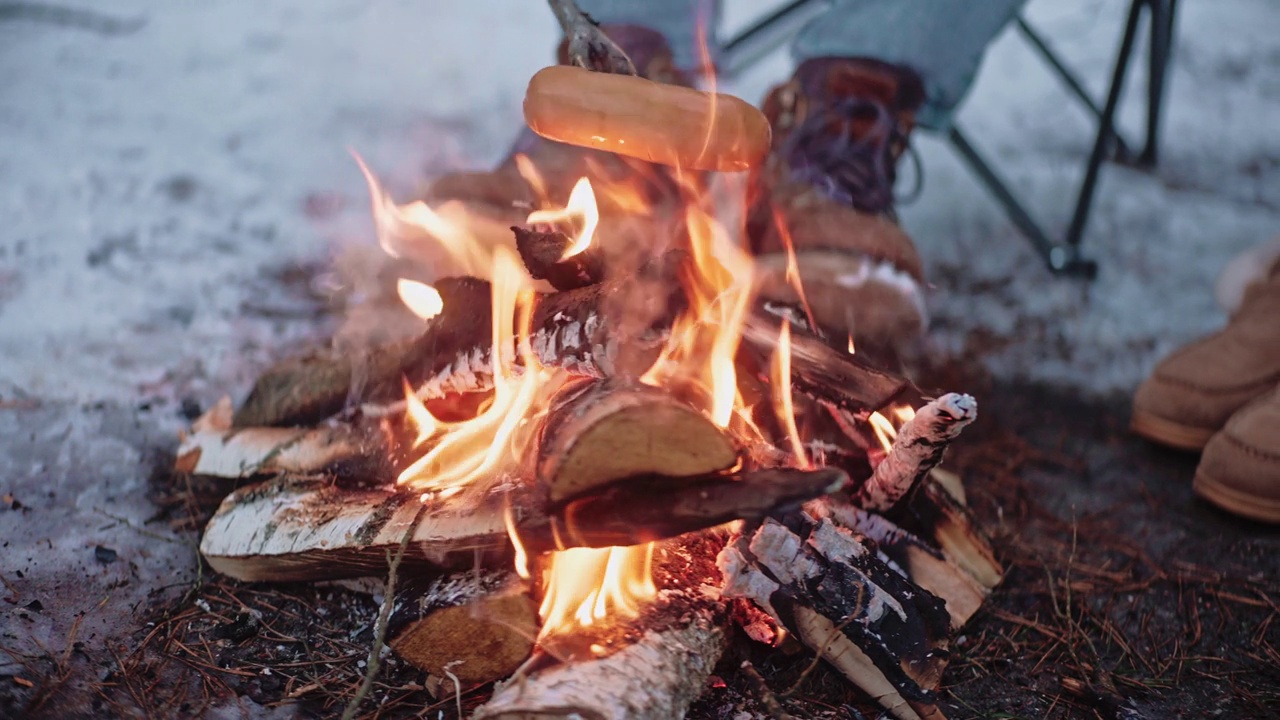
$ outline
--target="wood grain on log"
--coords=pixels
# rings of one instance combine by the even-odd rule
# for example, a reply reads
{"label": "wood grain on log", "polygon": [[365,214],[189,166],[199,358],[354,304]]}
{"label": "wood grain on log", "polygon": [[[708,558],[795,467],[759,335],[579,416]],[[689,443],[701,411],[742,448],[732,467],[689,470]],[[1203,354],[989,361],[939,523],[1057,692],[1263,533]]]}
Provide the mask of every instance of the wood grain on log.
{"label": "wood grain on log", "polygon": [[425,580],[414,577],[397,589],[387,633],[388,644],[397,654],[417,667],[437,676],[453,675],[464,688],[506,678],[516,671],[532,652],[538,629],[537,607],[519,578],[511,570],[470,570]]}
{"label": "wood grain on log", "polygon": [[636,382],[588,381],[563,389],[549,411],[541,430],[536,477],[553,504],[633,476],[658,475],[675,478],[710,474],[728,470],[738,463],[738,450],[730,438],[703,413],[664,390]]}
{"label": "wood grain on log", "polygon": [[424,510],[418,494],[382,488],[367,489],[339,487],[324,479],[283,478],[236,490],[225,499],[206,527],[199,549],[216,571],[244,581],[291,581],[340,578],[376,574],[385,570],[387,552],[397,547],[419,513],[424,511],[405,554],[405,562],[457,568],[467,567],[485,555],[505,557],[509,551],[501,500],[495,498],[489,507],[452,508],[447,502]]}
{"label": "wood grain on log", "polygon": [[310,429],[269,427],[249,427],[225,431],[197,431],[185,437],[178,448],[175,469],[179,472],[227,478],[243,478],[271,474],[324,474],[360,480],[370,483],[392,479],[392,452],[387,434],[374,424],[354,425],[344,424]]}

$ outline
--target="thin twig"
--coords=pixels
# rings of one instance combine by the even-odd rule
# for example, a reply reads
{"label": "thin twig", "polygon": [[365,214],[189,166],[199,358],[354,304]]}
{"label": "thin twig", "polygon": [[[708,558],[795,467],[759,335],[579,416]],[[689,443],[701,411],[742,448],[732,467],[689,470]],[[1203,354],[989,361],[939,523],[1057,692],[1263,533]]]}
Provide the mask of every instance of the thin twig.
{"label": "thin twig", "polygon": [[364,699],[370,691],[380,669],[382,651],[388,628],[389,615],[393,605],[398,568],[426,508],[425,503],[420,508],[404,534],[394,556],[388,550],[387,555],[389,570],[382,604],[375,623],[374,636],[367,661],[367,668],[363,681],[349,702],[342,716],[342,720],[352,720]]}

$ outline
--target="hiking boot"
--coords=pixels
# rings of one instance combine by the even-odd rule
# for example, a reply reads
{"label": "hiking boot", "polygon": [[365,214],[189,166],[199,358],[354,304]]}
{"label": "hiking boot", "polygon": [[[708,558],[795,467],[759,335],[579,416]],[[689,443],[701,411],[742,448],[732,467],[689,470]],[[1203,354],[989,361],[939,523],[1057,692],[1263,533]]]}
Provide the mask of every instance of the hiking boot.
{"label": "hiking boot", "polygon": [[[675,200],[675,188],[668,175],[651,164],[601,151],[556,142],[540,137],[525,126],[505,159],[492,171],[452,173],[437,179],[422,197],[431,207],[454,210],[453,215],[463,215],[471,236],[482,245],[513,244],[511,225],[523,225],[532,209],[564,207],[574,185],[583,176],[591,178],[602,222],[595,237],[601,245],[630,250],[651,245],[654,237],[662,237],[650,225],[635,221],[637,200],[649,208],[648,217],[660,215],[655,209]],[[669,44],[659,32],[635,25],[602,25],[602,29],[629,55],[641,76],[659,82],[690,86],[690,79],[674,65]],[[568,64],[567,41],[562,39],[557,54],[559,64]],[[459,205],[465,207],[465,213],[456,212]]]}
{"label": "hiking boot", "polygon": [[1205,448],[1193,482],[1193,490],[1204,499],[1232,513],[1262,522],[1280,523],[1280,386],[1255,400],[1231,416],[1223,430],[1212,437]]}
{"label": "hiking boot", "polygon": [[758,193],[749,222],[753,251],[757,255],[762,297],[793,303],[800,299],[787,275],[787,245],[793,246],[807,304],[819,329],[843,346],[846,333],[858,344],[899,349],[918,338],[925,326],[921,261],[910,238],[895,221],[893,190],[897,163],[904,151],[924,94],[920,78],[908,69],[865,58],[814,58],[801,63],[790,81],[771,90],[762,107],[773,129],[773,149],[764,167],[753,176],[753,190]]}
{"label": "hiking boot", "polygon": [[1239,308],[1223,330],[1182,348],[1160,362],[1135,394],[1131,426],[1134,432],[1154,441],[1177,448],[1191,450],[1201,450],[1240,408],[1280,384],[1280,261],[1269,269],[1264,278],[1248,287]]}

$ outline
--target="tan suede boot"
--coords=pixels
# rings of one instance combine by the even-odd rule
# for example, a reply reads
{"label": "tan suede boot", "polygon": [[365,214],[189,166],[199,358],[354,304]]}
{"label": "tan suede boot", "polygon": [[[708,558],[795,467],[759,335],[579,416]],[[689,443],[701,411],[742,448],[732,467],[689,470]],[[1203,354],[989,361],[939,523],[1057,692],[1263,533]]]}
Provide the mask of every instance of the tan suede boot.
{"label": "tan suede boot", "polygon": [[787,245],[794,247],[803,290],[817,325],[841,345],[848,333],[859,346],[897,349],[919,337],[925,325],[921,261],[911,240],[894,220],[893,193],[896,165],[914,125],[914,113],[924,99],[920,78],[908,69],[869,59],[815,58],[799,65],[791,81],[773,89],[762,106],[774,130],[773,150],[765,166],[753,179],[759,198],[753,205],[750,226],[754,251],[758,259],[760,294],[766,298],[795,303],[799,298],[787,274]]}
{"label": "tan suede boot", "polygon": [[1275,387],[1280,381],[1280,263],[1276,263],[1264,279],[1249,286],[1239,309],[1223,330],[1180,349],[1159,363],[1152,374],[1138,389],[1134,399],[1131,427],[1133,431],[1151,440],[1180,449],[1199,450],[1222,428],[1237,410]]}
{"label": "tan suede boot", "polygon": [[1210,502],[1232,513],[1263,522],[1280,523],[1280,386],[1269,393],[1247,405],[1232,416],[1223,430],[1212,437],[1206,446],[1194,479],[1193,488],[1196,493]]}

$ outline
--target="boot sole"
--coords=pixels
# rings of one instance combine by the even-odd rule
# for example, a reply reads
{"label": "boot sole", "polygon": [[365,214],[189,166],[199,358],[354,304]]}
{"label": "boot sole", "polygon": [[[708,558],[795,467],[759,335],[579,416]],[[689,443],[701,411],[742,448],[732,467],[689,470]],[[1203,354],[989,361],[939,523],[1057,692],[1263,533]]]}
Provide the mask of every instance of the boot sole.
{"label": "boot sole", "polygon": [[1207,501],[1231,513],[1260,522],[1275,524],[1280,523],[1280,500],[1246,493],[1230,487],[1198,470],[1193,481],[1193,491]]}
{"label": "boot sole", "polygon": [[1133,432],[1155,442],[1178,449],[1193,451],[1201,451],[1218,430],[1181,424],[1135,408],[1132,413],[1130,428]]}

